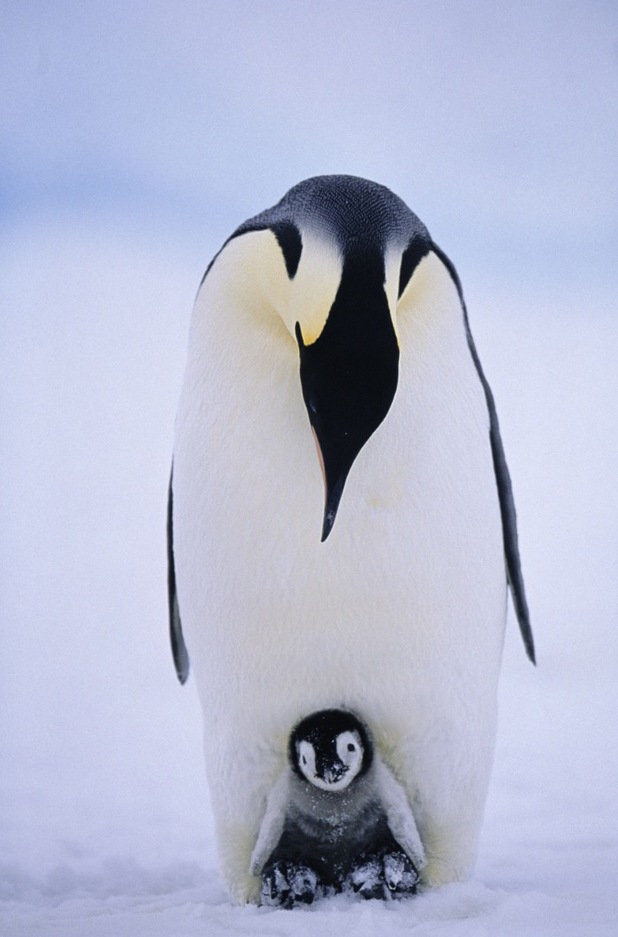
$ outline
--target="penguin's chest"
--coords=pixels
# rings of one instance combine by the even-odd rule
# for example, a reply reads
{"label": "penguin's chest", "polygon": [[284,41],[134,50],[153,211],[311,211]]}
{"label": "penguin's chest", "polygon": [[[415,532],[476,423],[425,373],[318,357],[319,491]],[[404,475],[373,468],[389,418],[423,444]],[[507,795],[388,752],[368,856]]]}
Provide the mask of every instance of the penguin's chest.
{"label": "penguin's chest", "polygon": [[244,373],[220,389],[190,393],[181,424],[177,461],[179,530],[180,603],[192,660],[204,673],[204,690],[214,707],[216,693],[231,707],[246,697],[245,686],[252,685],[252,699],[284,700],[284,709],[296,712],[309,700],[388,698],[390,691],[412,686],[418,698],[435,692],[436,684],[455,680],[498,660],[506,593],[500,514],[490,449],[488,417],[482,389],[466,349],[457,368],[454,355],[432,369],[427,363],[445,352],[429,346],[412,360],[402,357],[399,385],[389,413],[358,455],[348,477],[333,530],[325,543],[320,542],[324,494],[321,472],[299,386],[297,364],[283,355],[273,357],[268,372],[246,360]]}
{"label": "penguin's chest", "polygon": [[491,456],[486,414],[453,413],[447,400],[428,413],[418,413],[405,401],[395,401],[391,412],[359,454],[347,480],[333,530],[326,542],[320,542],[323,490],[319,464],[306,417],[301,411],[297,425],[286,436],[286,446],[274,443],[275,433],[267,427],[242,434],[245,440],[254,436],[244,455],[239,449],[220,472],[220,483],[210,487],[203,508],[190,521],[196,531],[194,552],[202,558],[200,574],[212,624],[223,618],[251,637],[272,633],[274,642],[288,645],[308,634],[314,647],[333,647],[333,640],[351,628],[357,637],[372,640],[391,622],[403,618],[435,623],[446,610],[457,607],[464,618],[491,582],[504,581],[499,507]]}
{"label": "penguin's chest", "polygon": [[277,855],[295,859],[299,854],[318,865],[323,862],[329,868],[349,865],[362,850],[373,849],[391,842],[392,838],[382,806],[376,798],[361,798],[361,803],[355,803],[353,797],[333,795],[330,799],[305,797],[302,801],[292,803],[288,811],[282,836],[277,848]]}

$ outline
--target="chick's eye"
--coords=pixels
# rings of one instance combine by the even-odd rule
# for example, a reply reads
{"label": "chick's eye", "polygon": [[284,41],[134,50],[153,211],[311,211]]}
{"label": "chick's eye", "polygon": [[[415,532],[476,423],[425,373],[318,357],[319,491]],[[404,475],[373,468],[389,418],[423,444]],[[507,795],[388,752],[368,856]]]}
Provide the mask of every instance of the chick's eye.
{"label": "chick's eye", "polygon": [[307,761],[306,756],[303,755],[301,759],[303,765],[306,765],[307,763]]}
{"label": "chick's eye", "polygon": [[349,743],[347,747],[348,752],[352,752],[356,750],[356,746],[352,743]]}

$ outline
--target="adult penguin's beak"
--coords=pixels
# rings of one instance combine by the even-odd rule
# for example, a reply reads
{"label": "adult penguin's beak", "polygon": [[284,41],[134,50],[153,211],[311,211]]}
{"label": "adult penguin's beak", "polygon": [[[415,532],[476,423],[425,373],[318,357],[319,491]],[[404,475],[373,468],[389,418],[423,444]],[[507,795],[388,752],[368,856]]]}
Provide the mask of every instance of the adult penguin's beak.
{"label": "adult penguin's beak", "polygon": [[338,292],[321,334],[310,344],[305,344],[300,323],[295,323],[300,355],[300,374],[303,396],[314,435],[325,484],[325,500],[321,541],[326,540],[332,530],[348,475],[358,453],[386,416],[395,394],[398,378],[399,348],[384,288],[383,266],[366,258],[345,263]]}

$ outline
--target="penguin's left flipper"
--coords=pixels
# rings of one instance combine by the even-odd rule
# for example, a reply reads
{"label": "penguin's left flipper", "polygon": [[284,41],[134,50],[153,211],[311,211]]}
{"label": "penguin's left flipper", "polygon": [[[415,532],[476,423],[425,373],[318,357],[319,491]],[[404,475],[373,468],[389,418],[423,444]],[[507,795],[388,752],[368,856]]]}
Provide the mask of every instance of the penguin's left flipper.
{"label": "penguin's left flipper", "polygon": [[536,664],[534,641],[525,591],[518,544],[516,513],[511,481],[500,433],[497,415],[490,390],[488,400],[490,419],[490,438],[494,468],[497,483],[501,515],[507,576],[513,603],[525,649],[528,657],[532,663]]}
{"label": "penguin's left flipper", "polygon": [[425,855],[423,846],[413,813],[406,794],[403,788],[395,778],[390,770],[376,752],[374,759],[377,785],[385,812],[388,826],[393,837],[410,860],[417,871],[425,866]]}
{"label": "penguin's left flipper", "polygon": [[498,493],[502,525],[506,570],[513,603],[526,653],[532,663],[536,664],[534,641],[525,591],[519,551],[516,513],[511,480],[500,432],[498,417],[492,391],[483,370],[470,329],[466,304],[460,279],[454,266],[444,252],[434,244],[432,249],[445,265],[457,289],[464,315],[467,342],[470,353],[484,392],[490,421],[490,444]]}
{"label": "penguin's left flipper", "polygon": [[189,658],[182,631],[176,587],[176,581],[173,542],[173,469],[172,467],[168,491],[167,524],[168,591],[170,638],[173,658],[178,678],[181,684],[185,683],[189,674]]}

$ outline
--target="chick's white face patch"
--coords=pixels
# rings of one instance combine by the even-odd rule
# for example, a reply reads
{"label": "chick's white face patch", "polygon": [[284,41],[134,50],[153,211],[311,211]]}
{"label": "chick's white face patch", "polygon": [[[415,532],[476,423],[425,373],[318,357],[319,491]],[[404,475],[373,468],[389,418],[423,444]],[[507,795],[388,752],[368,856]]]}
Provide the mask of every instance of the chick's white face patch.
{"label": "chick's white face patch", "polygon": [[363,757],[363,747],[359,736],[356,731],[345,731],[338,736],[336,743],[337,753],[340,759],[347,768],[346,778],[348,784],[355,778],[361,769]]}
{"label": "chick's white face patch", "polygon": [[297,744],[298,762],[299,769],[306,779],[313,783],[316,775],[315,760],[315,753],[313,745],[306,740],[302,740]]}
{"label": "chick's white face patch", "polygon": [[314,746],[306,740],[301,740],[297,745],[298,766],[303,776],[314,786],[322,790],[334,792],[345,790],[352,782],[361,769],[363,758],[363,747],[357,731],[345,731],[338,736],[335,743],[336,756],[333,752],[333,758],[318,770]]}

